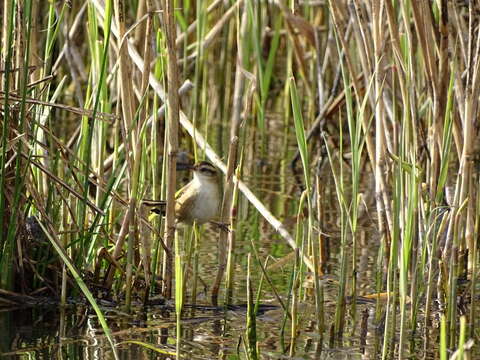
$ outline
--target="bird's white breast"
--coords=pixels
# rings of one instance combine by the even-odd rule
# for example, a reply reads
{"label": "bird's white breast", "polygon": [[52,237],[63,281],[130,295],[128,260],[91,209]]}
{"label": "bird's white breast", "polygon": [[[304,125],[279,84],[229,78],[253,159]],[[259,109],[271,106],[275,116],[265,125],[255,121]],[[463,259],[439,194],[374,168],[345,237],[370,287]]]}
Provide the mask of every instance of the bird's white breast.
{"label": "bird's white breast", "polygon": [[218,184],[215,182],[197,179],[196,178],[197,195],[195,203],[192,210],[192,218],[195,219],[198,224],[202,224],[212,220],[216,219],[218,215],[220,206],[220,193]]}

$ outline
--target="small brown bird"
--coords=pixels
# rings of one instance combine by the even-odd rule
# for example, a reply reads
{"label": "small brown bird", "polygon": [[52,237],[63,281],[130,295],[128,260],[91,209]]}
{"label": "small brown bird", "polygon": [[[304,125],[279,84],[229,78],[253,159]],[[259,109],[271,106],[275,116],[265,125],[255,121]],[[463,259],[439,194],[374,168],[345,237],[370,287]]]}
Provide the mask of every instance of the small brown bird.
{"label": "small brown bird", "polygon": [[[200,225],[209,222],[217,224],[215,220],[218,218],[221,202],[220,184],[221,180],[217,169],[209,161],[203,161],[191,166],[193,173],[193,179],[176,193],[176,198],[175,213],[177,222],[190,225],[195,222]],[[153,212],[160,214],[165,214],[165,203],[162,203],[160,207],[152,209]]]}
{"label": "small brown bird", "polygon": [[176,197],[175,213],[178,221],[179,222],[191,225],[194,221],[198,224],[203,224],[210,221],[213,221],[218,218],[221,203],[220,182],[218,171],[210,162],[202,161],[192,166],[193,174],[193,178],[190,182],[177,192]]}

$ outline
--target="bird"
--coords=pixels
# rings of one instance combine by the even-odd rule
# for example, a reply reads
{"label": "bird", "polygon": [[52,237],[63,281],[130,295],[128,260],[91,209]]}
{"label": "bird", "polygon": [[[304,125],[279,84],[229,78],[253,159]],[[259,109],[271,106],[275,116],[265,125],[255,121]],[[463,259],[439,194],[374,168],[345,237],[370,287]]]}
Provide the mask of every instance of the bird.
{"label": "bird", "polygon": [[220,178],[217,170],[209,161],[202,161],[192,166],[193,174],[193,178],[190,182],[177,192],[176,196],[175,213],[178,222],[191,225],[195,222],[200,225],[214,220],[218,218],[221,203],[220,184]]}
{"label": "bird", "polygon": [[[193,172],[193,177],[191,181],[178,191],[175,196],[176,200],[175,209],[176,222],[187,225],[191,225],[195,223],[199,225],[209,222],[219,225],[216,221],[218,219],[222,197],[220,189],[221,181],[217,168],[208,161],[201,161],[189,167]],[[165,214],[165,206],[151,210],[158,214]]]}

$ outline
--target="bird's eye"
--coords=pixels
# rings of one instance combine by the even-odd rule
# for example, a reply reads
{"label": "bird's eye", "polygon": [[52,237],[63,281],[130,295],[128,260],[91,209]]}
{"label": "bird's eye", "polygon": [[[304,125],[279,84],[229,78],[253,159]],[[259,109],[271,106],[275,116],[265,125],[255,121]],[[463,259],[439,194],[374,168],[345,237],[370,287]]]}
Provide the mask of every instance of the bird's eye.
{"label": "bird's eye", "polygon": [[200,172],[204,173],[205,174],[213,174],[215,173],[212,169],[208,168],[200,168]]}

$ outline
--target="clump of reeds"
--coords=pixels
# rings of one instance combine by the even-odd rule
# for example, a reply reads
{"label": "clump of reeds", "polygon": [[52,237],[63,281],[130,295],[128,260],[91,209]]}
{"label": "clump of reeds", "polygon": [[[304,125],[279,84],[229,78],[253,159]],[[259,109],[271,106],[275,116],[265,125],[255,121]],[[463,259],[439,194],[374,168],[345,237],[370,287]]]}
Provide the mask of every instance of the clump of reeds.
{"label": "clump of reeds", "polygon": [[[218,272],[211,281],[213,304],[224,296],[222,281],[226,272],[225,304],[234,300],[235,265],[241,266],[246,274],[246,262],[235,257],[239,237],[245,237],[257,262],[248,262],[251,274],[256,266],[285,313],[285,324],[290,324],[290,345],[282,348],[293,356],[302,327],[297,310],[300,302],[312,302],[319,349],[328,335],[330,345],[339,344],[346,330],[353,337],[358,321],[359,299],[367,295],[376,299],[375,323],[385,324],[377,356],[405,358],[416,349],[411,334],[422,334],[423,352],[438,351],[444,359],[448,350],[457,349],[456,357],[467,356],[476,325],[478,254],[477,242],[480,207],[477,164],[480,50],[479,10],[475,2],[439,0],[435,2],[333,1],[323,2],[234,0],[230,1],[117,1],[61,2],[24,0],[3,2],[0,65],[1,88],[0,219],[0,288],[15,294],[56,296],[64,304],[78,286],[96,310],[108,336],[109,330],[94,297],[99,286],[129,309],[136,304],[147,304],[151,294],[176,298],[178,355],[180,351],[182,306],[187,299],[195,304],[199,275],[198,243],[205,234],[196,230],[190,240],[175,231],[174,194],[178,186],[177,155],[185,149],[197,160],[207,157],[226,174],[221,221],[230,225],[230,232],[220,231]],[[290,249],[278,263],[290,274],[283,288],[275,287],[257,249],[262,247],[262,223],[271,225]],[[338,259],[334,325],[326,324],[324,281],[334,259]],[[259,356],[253,299],[249,293],[247,352],[252,359]],[[374,269],[359,268],[359,250],[366,241],[377,255]],[[146,199],[167,200],[166,219],[150,216]],[[430,327],[441,312],[440,348],[430,338]],[[363,291],[358,277],[363,270],[375,274],[368,294]],[[300,286],[311,278],[313,294]],[[286,226],[289,216],[295,217],[295,227]]]}

